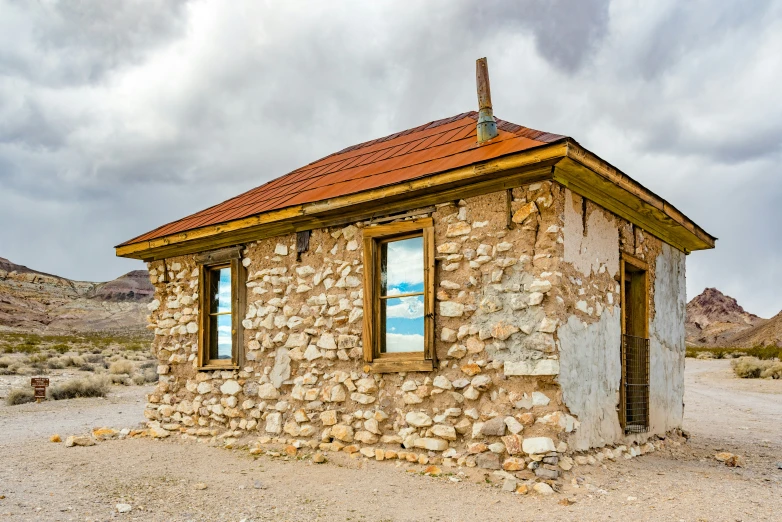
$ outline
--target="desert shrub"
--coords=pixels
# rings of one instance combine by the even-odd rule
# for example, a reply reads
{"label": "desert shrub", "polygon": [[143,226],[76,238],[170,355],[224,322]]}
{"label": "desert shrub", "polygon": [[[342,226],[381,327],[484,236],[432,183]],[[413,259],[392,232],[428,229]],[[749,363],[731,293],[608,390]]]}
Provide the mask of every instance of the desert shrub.
{"label": "desert shrub", "polygon": [[145,377],[143,373],[138,373],[133,375],[132,380],[133,384],[137,385],[141,385],[145,384],[146,380]]}
{"label": "desert shrub", "polygon": [[61,369],[65,368],[66,365],[64,360],[60,358],[51,358],[46,362],[46,366],[50,369]]}
{"label": "desert shrub", "polygon": [[105,378],[93,376],[83,378],[73,379],[48,387],[48,393],[49,397],[55,400],[59,400],[83,397],[105,397],[109,389],[109,381]]}
{"label": "desert shrub", "polygon": [[82,365],[78,368],[78,369],[82,371],[94,372],[95,371],[95,367],[93,365],[86,363]]}
{"label": "desert shrub", "polygon": [[6,403],[9,405],[17,405],[32,402],[34,401],[34,392],[33,388],[28,386],[24,388],[16,388],[11,390],[6,398]]}
{"label": "desert shrub", "polygon": [[159,377],[156,368],[145,368],[143,373],[145,382],[150,383],[158,381]]}
{"label": "desert shrub", "polygon": [[29,356],[28,361],[29,364],[45,363],[49,360],[49,356],[46,354],[42,354],[38,353],[40,354],[34,354]]}
{"label": "desert shrub", "polygon": [[130,385],[132,382],[128,374],[109,374],[109,378],[112,384]]}
{"label": "desert shrub", "polygon": [[9,357],[0,357],[0,368],[7,368],[12,365],[14,361]]}
{"label": "desert shrub", "polygon": [[735,374],[741,378],[782,378],[782,363],[775,361],[762,360],[755,357],[741,357],[731,362]]}
{"label": "desert shrub", "polygon": [[79,367],[85,364],[85,360],[80,356],[76,355],[72,356],[68,356],[69,362],[68,366],[77,367]]}
{"label": "desert shrub", "polygon": [[109,373],[116,375],[125,374],[131,374],[133,370],[133,366],[132,362],[123,359],[112,363],[109,368]]}
{"label": "desert shrub", "polygon": [[93,353],[90,353],[92,354],[88,354],[84,355],[84,360],[89,363],[95,364],[98,363],[102,364],[104,361],[104,356]]}
{"label": "desert shrub", "polygon": [[761,377],[763,378],[782,379],[782,362],[774,362],[766,368],[761,372]]}
{"label": "desert shrub", "polygon": [[[782,359],[782,347],[776,346],[758,346],[751,348],[721,347],[686,347],[686,357],[697,358],[732,359],[749,356],[764,360]],[[707,353],[712,356],[705,355],[701,355]]]}
{"label": "desert shrub", "polygon": [[52,347],[50,348],[60,354],[64,354],[68,352],[70,350],[70,346],[66,344],[61,343],[50,346]]}

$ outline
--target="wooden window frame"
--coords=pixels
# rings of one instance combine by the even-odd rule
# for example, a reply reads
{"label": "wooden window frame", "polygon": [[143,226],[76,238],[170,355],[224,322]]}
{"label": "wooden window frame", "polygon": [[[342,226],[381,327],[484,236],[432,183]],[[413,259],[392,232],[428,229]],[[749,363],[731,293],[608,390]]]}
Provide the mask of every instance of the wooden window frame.
{"label": "wooden window frame", "polygon": [[[239,369],[244,362],[243,330],[242,319],[245,308],[246,291],[245,284],[246,276],[244,267],[241,262],[241,247],[234,247],[197,255],[196,262],[199,267],[199,321],[197,366],[199,370],[226,370]],[[232,356],[230,360],[208,359],[209,342],[211,333],[209,319],[210,313],[209,276],[215,269],[230,267],[231,271],[231,294]]]}
{"label": "wooden window frame", "polygon": [[[621,337],[620,346],[621,368],[620,393],[620,409],[619,414],[621,429],[626,430],[626,403],[625,386],[626,376],[624,335],[627,334],[626,327],[626,304],[628,299],[632,299],[637,307],[640,303],[643,308],[643,321],[641,325],[639,337],[649,339],[650,298],[649,291],[649,267],[647,263],[629,254],[622,252],[620,256],[620,305]],[[627,266],[631,267],[631,271],[643,272],[642,284],[636,286],[637,292],[632,296],[627,296],[625,291],[626,283]],[[647,426],[650,420],[647,419]]]}
{"label": "wooden window frame", "polygon": [[[435,360],[434,331],[434,291],[435,287],[434,246],[434,226],[432,217],[411,220],[363,228],[364,289],[363,351],[366,371],[377,373],[404,372],[428,372],[434,370]],[[385,241],[419,236],[423,238],[424,272],[424,348],[422,352],[389,353],[380,354],[380,340],[378,334],[380,330],[379,296],[380,292],[380,250],[379,245]]]}

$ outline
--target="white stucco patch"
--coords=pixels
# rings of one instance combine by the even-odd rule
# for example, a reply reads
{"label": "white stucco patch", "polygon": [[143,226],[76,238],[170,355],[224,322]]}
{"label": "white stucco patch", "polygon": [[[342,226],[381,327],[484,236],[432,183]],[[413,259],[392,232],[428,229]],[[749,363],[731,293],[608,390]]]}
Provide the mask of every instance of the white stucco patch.
{"label": "white stucco patch", "polygon": [[662,433],[681,426],[683,413],[684,373],[686,288],[685,273],[685,254],[666,244],[662,244],[662,251],[656,260],[654,291],[655,315],[650,324],[650,423],[652,433]]}
{"label": "white stucco patch", "polygon": [[569,189],[565,189],[564,238],[564,261],[571,264],[586,276],[599,271],[603,264],[612,277],[619,272],[619,234],[617,224],[601,209],[594,209],[587,218],[586,235],[584,233],[584,225],[580,206],[574,208],[573,195]]}
{"label": "white stucco patch", "polygon": [[621,339],[620,308],[611,306],[607,308],[598,322],[587,325],[574,316],[570,316],[567,322],[558,328],[557,332],[560,343],[560,370],[559,379],[565,404],[582,425],[568,439],[569,446],[576,451],[612,444],[620,440],[623,436],[617,413],[621,375]]}

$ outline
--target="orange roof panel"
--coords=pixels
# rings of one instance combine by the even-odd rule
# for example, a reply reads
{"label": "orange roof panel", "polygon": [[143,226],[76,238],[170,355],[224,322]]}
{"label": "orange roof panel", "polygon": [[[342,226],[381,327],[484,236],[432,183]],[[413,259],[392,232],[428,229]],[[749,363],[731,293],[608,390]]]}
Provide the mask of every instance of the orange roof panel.
{"label": "orange roof panel", "polygon": [[122,246],[255,215],[260,213],[356,193],[419,178],[559,141],[566,136],[534,130],[497,119],[498,136],[489,142],[479,145],[476,141],[477,112],[469,112],[428,123],[415,128],[346,148],[219,204],[163,226],[125,242]]}

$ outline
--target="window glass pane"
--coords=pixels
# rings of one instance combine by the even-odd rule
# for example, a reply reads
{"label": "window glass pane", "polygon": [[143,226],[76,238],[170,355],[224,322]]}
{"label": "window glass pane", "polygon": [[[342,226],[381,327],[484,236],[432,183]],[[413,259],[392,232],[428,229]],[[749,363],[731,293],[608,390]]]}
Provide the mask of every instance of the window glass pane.
{"label": "window glass pane", "polygon": [[232,317],[229,313],[224,315],[210,315],[210,346],[209,359],[226,359],[230,360],[232,356]]}
{"label": "window glass pane", "polygon": [[424,261],[423,246],[423,237],[412,238],[389,242],[381,244],[381,296],[403,294],[423,291]]}
{"label": "window glass pane", "polygon": [[212,297],[211,304],[210,313],[231,312],[231,271],[230,267],[223,268],[211,271],[210,278],[211,287],[210,292]]}
{"label": "window glass pane", "polygon": [[387,299],[380,301],[381,323],[381,353],[418,352],[424,352],[424,295]]}

